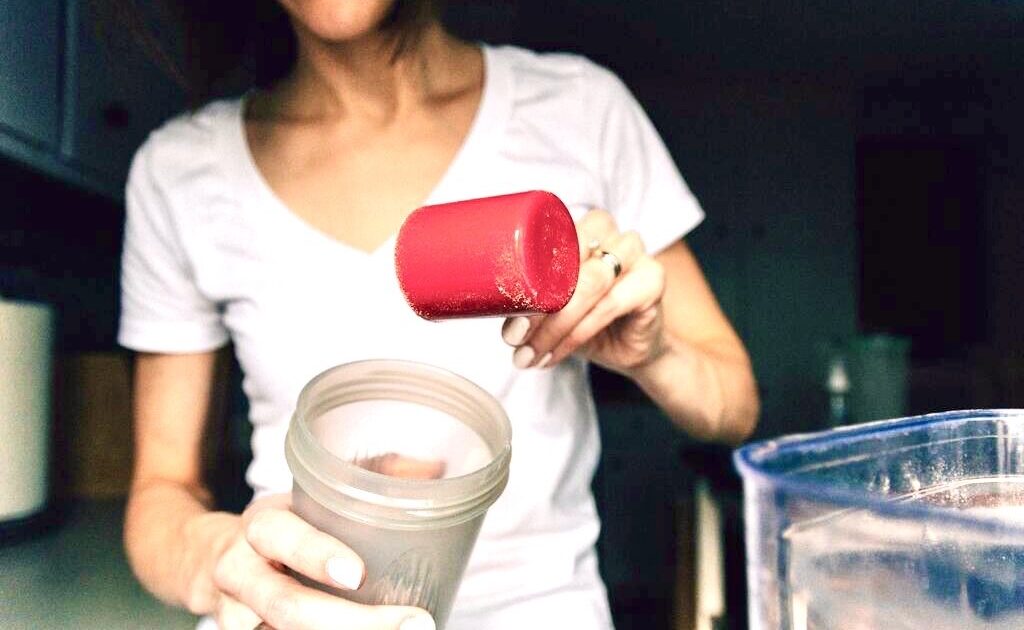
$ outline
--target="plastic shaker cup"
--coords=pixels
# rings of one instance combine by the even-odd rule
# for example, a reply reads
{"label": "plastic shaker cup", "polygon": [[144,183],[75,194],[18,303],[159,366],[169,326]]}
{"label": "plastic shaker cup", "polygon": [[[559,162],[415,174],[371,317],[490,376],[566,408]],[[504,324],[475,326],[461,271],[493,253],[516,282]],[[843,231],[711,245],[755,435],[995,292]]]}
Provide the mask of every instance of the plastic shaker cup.
{"label": "plastic shaker cup", "polygon": [[[473,383],[442,369],[419,363],[387,360],[348,363],[325,371],[307,384],[301,393],[286,437],[285,452],[294,480],[292,509],[312,525],[338,538],[361,556],[368,573],[362,587],[355,591],[335,590],[319,583],[315,586],[360,603],[419,606],[433,614],[439,630],[443,628],[487,509],[501,494],[507,482],[511,450],[511,427],[504,411],[493,397]],[[432,469],[428,479],[388,474],[366,463],[387,461],[391,457]]]}

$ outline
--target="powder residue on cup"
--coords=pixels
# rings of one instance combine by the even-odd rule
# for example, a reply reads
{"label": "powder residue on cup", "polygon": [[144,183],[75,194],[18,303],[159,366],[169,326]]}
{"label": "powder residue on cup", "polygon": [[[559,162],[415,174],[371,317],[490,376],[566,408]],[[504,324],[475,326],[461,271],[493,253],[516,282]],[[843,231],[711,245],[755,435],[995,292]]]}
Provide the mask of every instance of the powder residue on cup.
{"label": "powder residue on cup", "polygon": [[496,260],[495,285],[499,293],[508,300],[511,306],[518,310],[532,309],[536,308],[537,296],[537,291],[529,289],[523,281],[523,271],[512,247],[510,246],[503,249]]}
{"label": "powder residue on cup", "polygon": [[[578,275],[579,262],[577,249],[565,247],[561,248],[553,246],[551,254],[551,269],[552,275],[561,276],[574,276]],[[552,297],[563,304],[568,303],[575,291],[576,285],[575,281],[564,285],[564,293]]]}

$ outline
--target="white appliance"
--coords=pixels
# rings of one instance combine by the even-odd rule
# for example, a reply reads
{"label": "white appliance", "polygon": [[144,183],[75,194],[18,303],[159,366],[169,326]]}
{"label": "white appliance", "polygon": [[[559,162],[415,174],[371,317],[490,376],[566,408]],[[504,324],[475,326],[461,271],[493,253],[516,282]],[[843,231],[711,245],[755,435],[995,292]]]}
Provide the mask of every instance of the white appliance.
{"label": "white appliance", "polygon": [[47,505],[49,493],[54,322],[54,313],[50,306],[39,303],[0,299],[0,525],[40,514]]}

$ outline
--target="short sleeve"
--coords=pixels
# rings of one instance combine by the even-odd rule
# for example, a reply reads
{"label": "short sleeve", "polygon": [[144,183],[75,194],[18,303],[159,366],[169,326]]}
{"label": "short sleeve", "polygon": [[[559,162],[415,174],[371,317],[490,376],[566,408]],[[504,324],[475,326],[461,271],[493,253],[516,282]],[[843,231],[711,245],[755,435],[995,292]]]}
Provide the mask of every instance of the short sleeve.
{"label": "short sleeve", "polygon": [[609,210],[616,218],[620,230],[636,230],[643,239],[649,253],[657,253],[680,239],[702,221],[704,213],[680,173],[658,133],[638,102],[618,77],[602,67],[591,65],[595,93],[600,100],[596,103],[599,169]]}
{"label": "short sleeve", "polygon": [[197,285],[183,242],[183,231],[176,222],[170,203],[154,165],[155,142],[152,136],[136,155],[131,168],[126,189],[126,217],[121,276],[121,311],[118,341],[122,346],[136,351],[170,353],[202,352],[218,348],[226,343],[228,335],[222,323],[218,305],[202,294]]}

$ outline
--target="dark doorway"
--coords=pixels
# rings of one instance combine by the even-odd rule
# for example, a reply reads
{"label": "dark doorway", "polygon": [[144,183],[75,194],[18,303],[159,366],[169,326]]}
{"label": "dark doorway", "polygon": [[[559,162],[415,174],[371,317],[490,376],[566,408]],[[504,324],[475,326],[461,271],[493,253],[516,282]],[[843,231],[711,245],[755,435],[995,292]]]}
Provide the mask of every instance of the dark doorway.
{"label": "dark doorway", "polygon": [[900,137],[866,139],[857,144],[858,217],[860,256],[859,314],[861,329],[867,333],[882,332],[909,336],[914,357],[923,360],[963,357],[971,344],[983,340],[985,332],[985,304],[983,230],[983,185],[978,150],[962,142]]}

